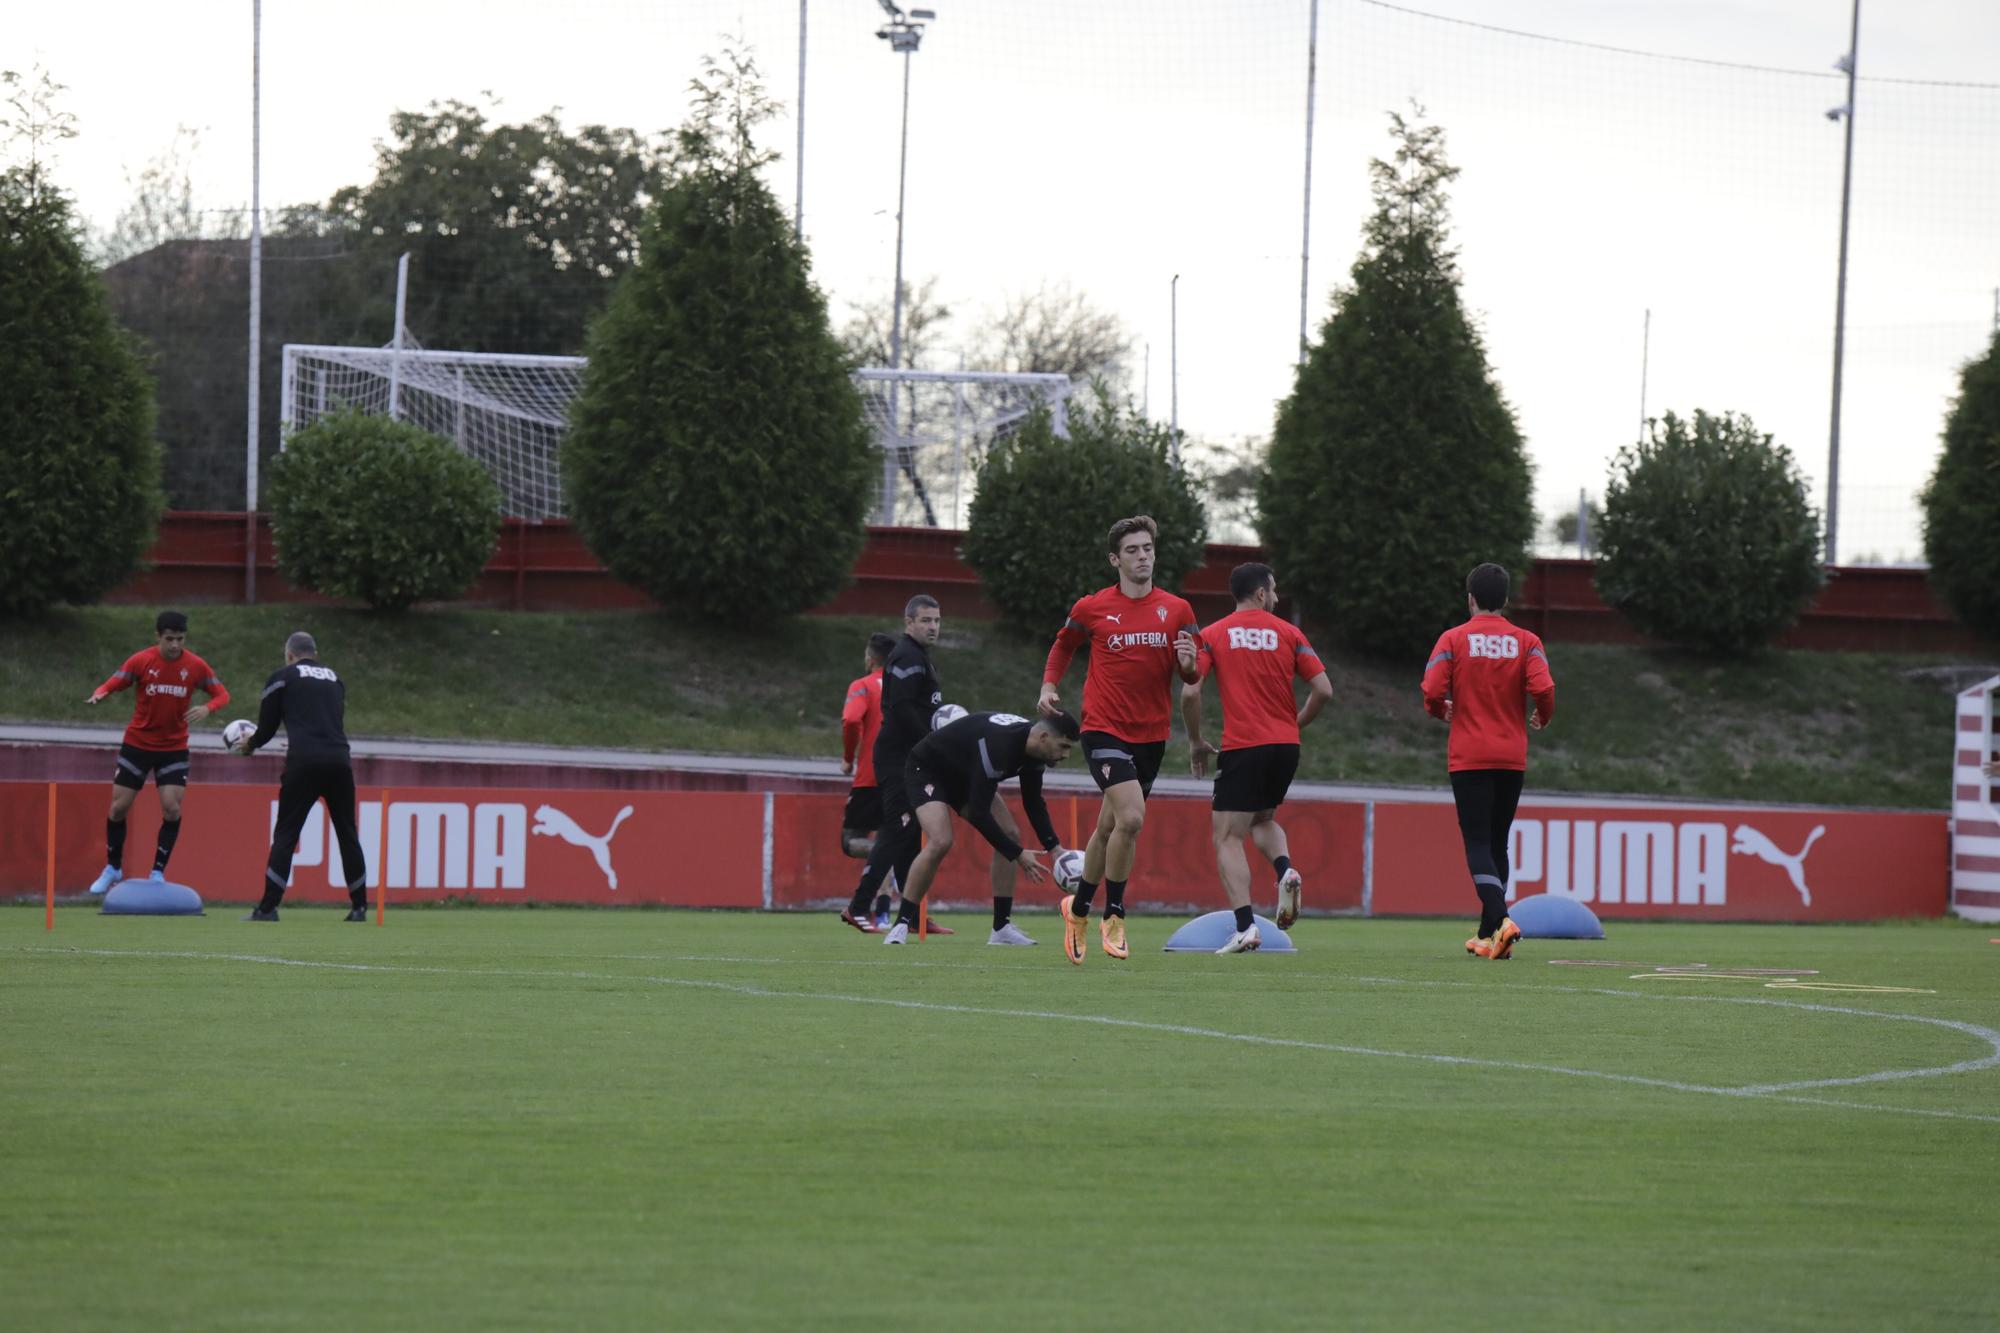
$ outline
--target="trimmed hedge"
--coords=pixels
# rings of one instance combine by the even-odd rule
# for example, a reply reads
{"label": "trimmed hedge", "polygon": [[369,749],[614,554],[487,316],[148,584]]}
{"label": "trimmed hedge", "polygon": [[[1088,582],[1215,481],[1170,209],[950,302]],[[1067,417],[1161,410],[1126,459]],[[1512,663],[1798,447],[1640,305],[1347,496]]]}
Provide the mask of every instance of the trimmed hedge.
{"label": "trimmed hedge", "polygon": [[1757,430],[1747,415],[1696,411],[1692,423],[1669,413],[1651,423],[1647,440],[1620,450],[1613,463],[1598,539],[1595,585],[1602,599],[1649,637],[1719,656],[1745,656],[1758,651],[1797,620],[1826,582],[1820,559],[1820,521],[1790,452]]}
{"label": "trimmed hedge", "polygon": [[418,602],[454,599],[472,586],[495,548],[500,519],[500,490],[482,466],[447,441],[410,424],[350,409],[328,416],[290,437],[274,464],[268,494],[280,573],[300,588],[362,601],[379,610],[401,610]]}

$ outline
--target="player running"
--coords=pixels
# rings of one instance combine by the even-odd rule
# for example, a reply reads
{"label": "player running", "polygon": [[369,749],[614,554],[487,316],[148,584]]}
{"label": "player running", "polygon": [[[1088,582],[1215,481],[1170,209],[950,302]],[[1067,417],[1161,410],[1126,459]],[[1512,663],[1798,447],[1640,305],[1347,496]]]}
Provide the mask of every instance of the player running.
{"label": "player running", "polygon": [[[1224,738],[1212,803],[1212,835],[1220,879],[1235,917],[1235,932],[1217,953],[1230,954],[1257,950],[1262,942],[1251,905],[1250,868],[1242,843],[1249,837],[1276,871],[1278,901],[1275,922],[1288,929],[1299,915],[1303,878],[1289,860],[1287,837],[1274,817],[1297,770],[1301,734],[1331,698],[1332,687],[1320,658],[1301,631],[1272,613],[1278,597],[1273,571],[1262,563],[1246,563],[1231,571],[1230,588],[1237,610],[1194,635],[1179,636],[1176,647],[1184,677],[1192,669],[1197,681],[1183,685],[1182,706],[1190,744],[1190,771],[1204,777],[1215,748],[1203,739],[1200,679],[1215,673],[1224,713]],[[1293,678],[1307,679],[1311,691],[1303,706],[1295,704]]]}
{"label": "player running", "polygon": [[1108,530],[1107,549],[1119,582],[1077,601],[1049,652],[1037,707],[1046,715],[1060,711],[1058,686],[1078,649],[1088,643],[1091,649],[1083,693],[1081,741],[1090,775],[1104,794],[1098,820],[1084,850],[1084,872],[1075,893],[1061,900],[1065,955],[1073,965],[1084,962],[1086,922],[1100,880],[1107,894],[1099,929],[1104,953],[1119,960],[1128,957],[1124,900],[1149,795],[1158,772],[1170,728],[1173,700],[1172,682],[1178,671],[1175,637],[1198,626],[1192,608],[1184,599],[1153,586],[1157,525],[1150,516],[1121,519]]}
{"label": "player running", "polygon": [[[873,767],[881,794],[880,824],[858,885],[840,919],[864,933],[877,933],[870,911],[887,875],[893,869],[897,884],[907,890],[911,865],[919,851],[919,831],[901,776],[911,748],[930,734],[930,718],[942,702],[941,686],[930,654],[941,633],[941,610],[935,597],[917,593],[906,603],[904,633],[885,658],[881,700],[881,720],[872,751]],[[931,922],[930,933],[952,933]]]}
{"label": "player running", "polygon": [[[872,755],[882,718],[882,685],[884,665],[897,640],[883,632],[868,637],[864,655],[864,674],[848,686],[842,711],[843,773],[854,778],[844,808],[840,836],[841,850],[845,856],[865,860],[872,850],[875,834],[882,824],[882,802]],[[878,926],[886,926],[890,898],[885,891],[877,893],[873,905],[873,919]]]}
{"label": "player running", "polygon": [[314,638],[303,630],[289,635],[285,645],[285,666],[268,678],[261,697],[258,727],[234,752],[247,756],[269,742],[282,724],[288,743],[260,903],[242,920],[274,923],[288,883],[295,849],[305,822],[315,804],[323,800],[348,882],[351,908],[344,921],[366,922],[365,862],[356,827],[356,799],[349,744],[344,731],[344,686],[335,671],[319,662]]}
{"label": "player running", "polygon": [[1474,569],[1466,580],[1469,620],[1439,638],[1426,665],[1422,685],[1426,710],[1450,724],[1448,766],[1467,863],[1482,907],[1477,935],[1466,941],[1466,951],[1484,959],[1507,959],[1521,932],[1505,912],[1509,834],[1523,786],[1527,752],[1527,728],[1541,729],[1553,718],[1555,689],[1542,643],[1536,635],[1511,623],[1503,615],[1511,583],[1504,567],[1487,562]]}
{"label": "player running", "polygon": [[[1002,782],[1019,775],[1022,804],[1045,851],[1060,846],[1041,789],[1044,769],[1067,758],[1080,731],[1077,720],[1059,709],[1032,720],[1009,713],[972,713],[935,731],[912,749],[904,775],[907,800],[921,826],[924,842],[906,882],[898,922],[887,934],[884,944],[902,945],[919,922],[921,905],[954,841],[952,811],[957,810],[992,846],[999,862],[1017,867],[1034,883],[1048,878],[1037,853],[1020,845],[1018,826],[997,791]],[[995,899],[996,935],[1013,898]]]}
{"label": "player running", "polygon": [[[210,665],[186,648],[188,621],[184,614],[166,609],[156,615],[156,645],[133,655],[85,700],[91,706],[130,686],[135,692],[134,709],[120,748],[106,828],[107,862],[88,892],[101,896],[121,879],[128,815],[150,772],[153,777],[162,812],[151,879],[161,881],[181,830],[184,794],[190,767],[189,730],[228,703],[230,695]],[[199,689],[208,697],[205,702],[187,706],[192,691]]]}

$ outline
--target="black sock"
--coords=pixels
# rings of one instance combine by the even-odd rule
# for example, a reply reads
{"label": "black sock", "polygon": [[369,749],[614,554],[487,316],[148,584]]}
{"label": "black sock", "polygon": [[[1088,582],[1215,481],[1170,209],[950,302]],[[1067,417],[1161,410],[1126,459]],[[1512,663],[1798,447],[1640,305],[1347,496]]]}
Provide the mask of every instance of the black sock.
{"label": "black sock", "polygon": [[905,897],[899,912],[898,923],[907,926],[914,931],[920,924],[919,914],[921,909],[921,903]]}
{"label": "black sock", "polygon": [[890,905],[890,896],[886,893],[877,893],[873,902],[873,913],[877,916],[887,915]]}
{"label": "black sock", "polygon": [[1279,856],[1273,860],[1273,868],[1278,878],[1282,880],[1291,867],[1289,856]]}
{"label": "black sock", "polygon": [[996,932],[1007,925],[1011,918],[1011,911],[1014,900],[1012,896],[1001,897],[997,895],[993,900],[993,928]]}
{"label": "black sock", "polygon": [[128,822],[124,820],[107,819],[106,832],[107,857],[106,864],[121,869]]}
{"label": "black sock", "polygon": [[1251,906],[1246,906],[1234,909],[1235,923],[1238,932],[1248,930],[1254,923],[1254,912]]}
{"label": "black sock", "polygon": [[857,888],[851,898],[848,910],[850,914],[858,919],[866,915],[870,905],[871,893],[866,887]]}
{"label": "black sock", "polygon": [[283,894],[283,890],[272,886],[267,886],[257,906],[256,910],[260,912],[275,912],[280,904]]}
{"label": "black sock", "polygon": [[1124,918],[1125,912],[1123,900],[1127,881],[1115,880],[1107,878],[1104,882],[1106,901],[1104,907],[1104,915]]}
{"label": "black sock", "polygon": [[1480,884],[1476,886],[1482,905],[1482,911],[1478,937],[1485,938],[1492,936],[1506,915],[1504,890],[1496,885]]}
{"label": "black sock", "polygon": [[155,860],[153,870],[158,873],[163,873],[171,856],[181,828],[181,820],[163,820],[158,832]]}
{"label": "black sock", "polygon": [[1083,918],[1088,916],[1097,887],[1095,883],[1086,880],[1080,881],[1071,904],[1071,916],[1078,918]]}
{"label": "black sock", "polygon": [[368,902],[365,882],[349,886],[350,903],[352,909],[365,911]]}

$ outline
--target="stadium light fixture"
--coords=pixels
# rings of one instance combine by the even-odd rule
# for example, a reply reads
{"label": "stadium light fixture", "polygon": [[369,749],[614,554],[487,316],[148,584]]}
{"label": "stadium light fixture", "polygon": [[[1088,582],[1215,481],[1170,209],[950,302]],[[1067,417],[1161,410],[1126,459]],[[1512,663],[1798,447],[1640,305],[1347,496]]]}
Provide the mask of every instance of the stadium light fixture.
{"label": "stadium light fixture", "polygon": [[1844,143],[1839,238],[1825,520],[1824,561],[1829,567],[1837,564],[1838,546],[1839,467],[1850,207],[1856,91],[1860,0],[1852,0],[1849,49],[1836,61],[1835,68],[1847,76],[1847,96],[1843,103],[1825,113],[1829,121],[1844,122]]}

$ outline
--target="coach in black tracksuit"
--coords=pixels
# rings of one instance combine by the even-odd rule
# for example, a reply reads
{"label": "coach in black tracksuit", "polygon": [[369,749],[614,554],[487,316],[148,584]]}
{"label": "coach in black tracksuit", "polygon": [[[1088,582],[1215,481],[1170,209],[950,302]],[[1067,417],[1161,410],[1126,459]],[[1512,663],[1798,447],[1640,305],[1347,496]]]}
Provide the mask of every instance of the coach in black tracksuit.
{"label": "coach in black tracksuit", "polygon": [[858,886],[842,920],[869,934],[875,930],[870,914],[875,896],[892,867],[899,886],[907,885],[911,866],[920,847],[919,831],[901,778],[911,749],[930,732],[931,718],[942,702],[941,687],[929,651],[941,633],[941,611],[935,598],[919,593],[906,604],[905,632],[884,663],[881,722],[872,755],[882,800],[882,821]]}
{"label": "coach in black tracksuit", "polygon": [[366,921],[365,860],[356,829],[356,799],[349,745],[344,732],[344,686],[335,672],[319,663],[313,636],[297,631],[286,640],[286,666],[269,677],[263,690],[257,730],[237,751],[247,756],[271,741],[281,723],[287,733],[288,747],[281,783],[277,816],[260,903],[244,920],[276,922],[299,836],[315,802],[324,800],[347,878],[351,907],[345,921]]}

